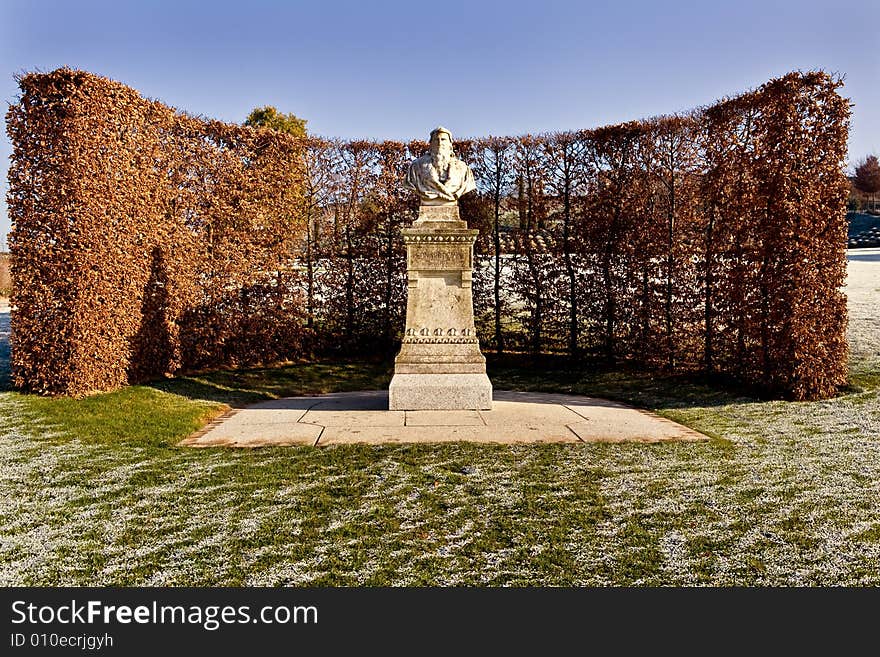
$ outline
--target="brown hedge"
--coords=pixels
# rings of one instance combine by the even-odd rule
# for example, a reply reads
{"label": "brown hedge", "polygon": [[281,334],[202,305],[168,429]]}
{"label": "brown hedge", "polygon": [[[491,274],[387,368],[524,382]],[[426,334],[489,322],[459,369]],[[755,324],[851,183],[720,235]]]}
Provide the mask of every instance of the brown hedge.
{"label": "brown hedge", "polygon": [[[307,140],[187,117],[104,78],[64,69],[22,77],[22,100],[10,109],[7,128],[15,146],[10,177],[11,244],[14,260],[13,372],[16,385],[39,392],[81,394],[177,371],[297,358],[317,349],[394,353],[405,307],[404,256],[399,229],[414,217],[417,200],[399,184],[408,161],[425,150],[425,143]],[[807,399],[831,396],[846,379],[845,224],[846,179],[843,173],[849,115],[849,103],[836,92],[842,83],[822,72],[788,74],[756,90],[693,112],[592,130],[521,137],[456,140],[457,150],[475,169],[479,193],[462,199],[462,215],[481,230],[474,293],[481,338],[488,349],[570,353],[574,357],[636,362],[653,368],[728,373],[780,396]]]}
{"label": "brown hedge", "polygon": [[15,148],[10,173],[9,206],[13,227],[10,238],[13,266],[12,366],[14,383],[24,389],[44,393],[80,394],[109,389],[179,370],[268,360],[294,351],[303,337],[300,308],[284,292],[286,268],[299,232],[300,144],[289,136],[192,118],[141,96],[123,84],[83,72],[64,69],[20,77],[21,98],[9,111],[6,125]]}
{"label": "brown hedge", "polygon": [[[801,400],[832,396],[847,377],[845,270],[847,181],[844,172],[850,103],[837,92],[842,82],[821,72],[791,73],[756,90],[691,113],[583,131],[504,139],[473,140],[469,155],[478,179],[479,197],[464,206],[470,220],[481,225],[485,267],[474,280],[481,339],[491,347],[597,356],[608,361],[633,361],[669,371],[684,370],[731,374],[772,394]],[[505,232],[502,219],[512,216],[516,229]]]}

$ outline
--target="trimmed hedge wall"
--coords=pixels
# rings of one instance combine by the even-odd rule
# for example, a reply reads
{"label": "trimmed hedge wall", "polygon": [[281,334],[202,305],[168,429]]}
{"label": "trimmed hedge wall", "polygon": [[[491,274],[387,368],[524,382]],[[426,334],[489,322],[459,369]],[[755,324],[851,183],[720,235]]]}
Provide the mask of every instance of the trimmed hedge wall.
{"label": "trimmed hedge wall", "polygon": [[[119,83],[77,70],[20,77],[21,100],[8,111],[7,128],[15,147],[10,175],[9,207],[13,220],[13,376],[16,386],[41,393],[78,395],[185,370],[265,363],[337,350],[392,354],[398,346],[405,304],[404,250],[399,230],[414,218],[418,200],[400,185],[407,163],[425,150],[426,143],[308,140],[191,117],[141,96]],[[633,362],[665,371],[726,372],[776,395],[803,400],[832,396],[847,376],[845,269],[847,179],[843,173],[850,105],[838,93],[841,81],[821,72],[791,73],[753,91],[689,113],[577,132],[458,140],[455,149],[474,169],[479,191],[461,200],[462,217],[480,230],[474,286],[478,328],[484,348]]]}

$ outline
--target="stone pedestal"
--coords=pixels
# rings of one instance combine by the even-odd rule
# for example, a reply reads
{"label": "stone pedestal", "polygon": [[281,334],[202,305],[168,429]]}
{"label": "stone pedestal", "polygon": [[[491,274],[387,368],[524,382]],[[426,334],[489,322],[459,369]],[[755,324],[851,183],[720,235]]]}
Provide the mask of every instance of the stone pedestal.
{"label": "stone pedestal", "polygon": [[413,227],[402,230],[407,250],[408,289],[406,323],[401,350],[395,360],[395,373],[389,388],[389,409],[394,410],[475,410],[491,408],[492,388],[486,373],[485,358],[480,351],[474,324],[472,295],[473,247],[478,231],[467,228],[466,222],[460,220],[457,203],[444,205],[422,205]]}

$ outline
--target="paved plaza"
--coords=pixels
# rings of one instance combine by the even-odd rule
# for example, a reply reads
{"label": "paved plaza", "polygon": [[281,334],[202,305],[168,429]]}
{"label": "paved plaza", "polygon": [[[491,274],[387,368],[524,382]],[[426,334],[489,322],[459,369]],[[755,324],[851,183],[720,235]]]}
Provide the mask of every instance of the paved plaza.
{"label": "paved plaza", "polygon": [[228,413],[179,444],[197,447],[229,446],[242,447],[297,445],[324,446],[357,443],[428,443],[467,441],[486,443],[611,442],[647,442],[708,440],[706,436],[655,414],[614,402],[583,396],[525,392],[495,391],[492,410],[475,411],[388,411],[388,391],[364,391],[270,400]]}

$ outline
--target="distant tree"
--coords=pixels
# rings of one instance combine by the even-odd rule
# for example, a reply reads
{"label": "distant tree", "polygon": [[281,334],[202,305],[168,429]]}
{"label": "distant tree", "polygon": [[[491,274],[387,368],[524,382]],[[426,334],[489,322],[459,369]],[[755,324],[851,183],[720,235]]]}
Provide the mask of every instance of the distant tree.
{"label": "distant tree", "polygon": [[872,209],[876,209],[874,200],[877,192],[880,192],[880,164],[876,155],[870,155],[863,160],[855,169],[855,175],[853,181],[854,186],[861,192],[871,197],[872,203]]}
{"label": "distant tree", "polygon": [[275,107],[271,106],[257,107],[250,113],[244,123],[244,125],[252,127],[267,127],[279,131],[285,132],[298,137],[302,137],[306,136],[306,127],[307,120],[299,118],[292,113],[285,114],[279,113]]}

